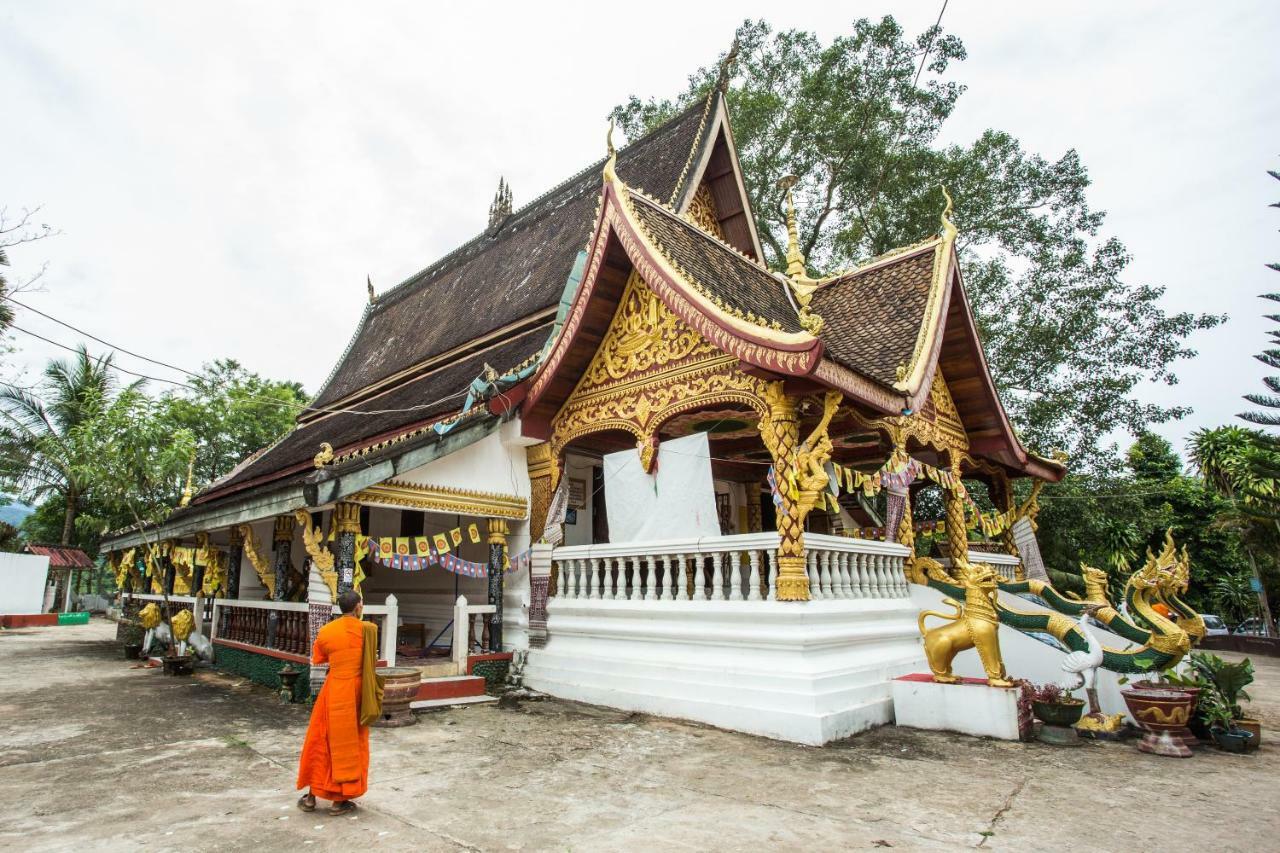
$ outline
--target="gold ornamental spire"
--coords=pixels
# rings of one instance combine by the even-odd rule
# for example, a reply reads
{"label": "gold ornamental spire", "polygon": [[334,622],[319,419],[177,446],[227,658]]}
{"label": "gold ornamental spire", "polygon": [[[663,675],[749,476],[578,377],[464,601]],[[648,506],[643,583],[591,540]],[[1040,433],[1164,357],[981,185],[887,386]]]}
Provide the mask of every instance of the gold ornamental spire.
{"label": "gold ornamental spire", "polygon": [[786,254],[787,266],[786,272],[795,301],[799,308],[798,315],[801,327],[812,334],[817,336],[823,327],[824,321],[820,316],[812,313],[809,306],[819,282],[808,276],[805,258],[800,248],[797,223],[792,188],[799,180],[796,175],[787,175],[779,180],[777,186],[786,192],[788,246]]}
{"label": "gold ornamental spire", "polygon": [[617,181],[616,168],[617,153],[612,140],[612,135],[614,128],[614,120],[610,118],[609,126],[606,137],[607,157],[603,171],[604,180],[611,183]]}
{"label": "gold ornamental spire", "polygon": [[954,242],[958,232],[956,226],[952,223],[951,218],[953,211],[953,201],[944,185],[939,185],[946,201],[945,206],[940,218],[942,230],[942,237],[945,242]]}
{"label": "gold ornamental spire", "polygon": [[188,506],[193,497],[193,472],[195,457],[194,449],[189,460],[185,486],[178,505],[180,508]]}

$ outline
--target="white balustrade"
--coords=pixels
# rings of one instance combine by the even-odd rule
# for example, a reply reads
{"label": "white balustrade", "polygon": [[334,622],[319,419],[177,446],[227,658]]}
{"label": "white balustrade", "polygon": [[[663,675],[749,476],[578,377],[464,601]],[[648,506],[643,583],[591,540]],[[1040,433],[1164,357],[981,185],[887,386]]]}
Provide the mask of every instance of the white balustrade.
{"label": "white balustrade", "polygon": [[[776,601],[778,535],[772,532],[721,537],[561,547],[552,552],[559,599],[644,602],[655,601]],[[903,569],[907,548],[899,544],[811,533],[805,536],[805,567],[809,577],[812,601],[906,598],[910,594]]]}

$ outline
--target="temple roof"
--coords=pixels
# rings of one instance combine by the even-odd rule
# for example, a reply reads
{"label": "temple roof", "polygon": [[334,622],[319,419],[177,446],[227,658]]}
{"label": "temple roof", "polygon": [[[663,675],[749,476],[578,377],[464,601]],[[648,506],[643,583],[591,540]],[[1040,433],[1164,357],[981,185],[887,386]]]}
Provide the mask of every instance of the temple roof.
{"label": "temple roof", "polygon": [[661,254],[675,265],[692,285],[723,306],[726,312],[740,319],[788,333],[803,334],[796,311],[787,294],[788,285],[780,278],[727,244],[697,227],[667,208],[633,191],[629,195],[630,207],[643,231]]}
{"label": "temple roof", "polygon": [[812,310],[826,321],[821,335],[829,357],[889,390],[899,393],[904,390],[895,386],[910,367],[923,326],[931,319],[927,316],[935,283],[935,268],[943,241],[934,239],[890,259],[869,264],[821,286],[814,295]]}
{"label": "temple roof", "polygon": [[[589,234],[600,187],[601,161],[596,162],[435,263],[380,296],[368,308],[347,351],[317,397],[316,406],[324,406],[415,369],[424,360],[531,317],[548,320],[558,304],[577,254]],[[628,182],[659,198],[668,198],[685,180],[691,150],[703,148],[709,135],[703,117],[704,105],[699,102],[664,125],[619,151],[617,169]]]}

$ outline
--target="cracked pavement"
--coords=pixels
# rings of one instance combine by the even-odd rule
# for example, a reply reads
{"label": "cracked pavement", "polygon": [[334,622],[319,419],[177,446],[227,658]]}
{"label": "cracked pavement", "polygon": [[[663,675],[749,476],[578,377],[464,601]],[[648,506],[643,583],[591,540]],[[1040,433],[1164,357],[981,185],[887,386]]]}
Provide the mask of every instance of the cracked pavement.
{"label": "cracked pavement", "polygon": [[1126,851],[1145,849],[1247,851],[1280,848],[1280,661],[1259,658],[1251,708],[1267,727],[1261,752],[1238,757],[1202,747],[1190,761],[1139,754],[1132,742],[1065,749],[887,727],[826,747],[798,746],[686,723],[553,700],[526,702],[512,710],[475,706],[424,714],[415,727],[373,730],[371,787],[355,818],[298,812],[293,780],[308,709],[279,704],[274,695],[241,679],[205,671],[187,680],[129,666],[112,640],[115,624],[96,618],[89,625],[5,631],[0,641],[0,850],[209,850],[385,849],[390,850],[805,850],[843,848]]}

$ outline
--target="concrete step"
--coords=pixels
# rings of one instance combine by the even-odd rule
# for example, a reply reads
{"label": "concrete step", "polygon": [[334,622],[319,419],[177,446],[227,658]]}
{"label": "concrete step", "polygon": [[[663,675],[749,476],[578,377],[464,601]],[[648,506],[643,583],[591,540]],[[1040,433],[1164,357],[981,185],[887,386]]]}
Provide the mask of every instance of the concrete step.
{"label": "concrete step", "polygon": [[434,708],[498,702],[497,697],[486,695],[464,697],[414,701],[410,703],[411,710],[422,710]]}
{"label": "concrete step", "polygon": [[478,676],[448,676],[429,678],[423,678],[416,696],[416,700],[421,701],[457,699],[459,698],[483,696],[485,691],[485,678]]}

